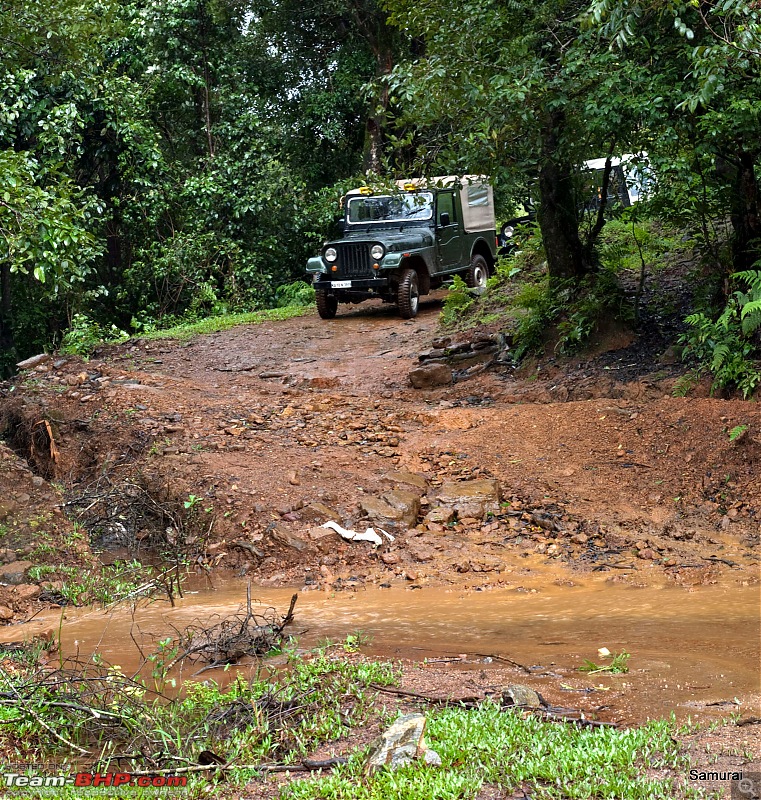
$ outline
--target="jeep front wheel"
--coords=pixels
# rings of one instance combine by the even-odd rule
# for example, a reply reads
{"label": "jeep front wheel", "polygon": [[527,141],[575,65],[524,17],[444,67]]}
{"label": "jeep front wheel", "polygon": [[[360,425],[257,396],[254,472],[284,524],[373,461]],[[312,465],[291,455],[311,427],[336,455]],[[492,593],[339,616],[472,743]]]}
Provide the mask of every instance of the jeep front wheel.
{"label": "jeep front wheel", "polygon": [[419,294],[417,274],[414,269],[406,269],[402,273],[397,292],[397,302],[400,314],[403,319],[409,319],[413,318],[417,315],[419,302]]}
{"label": "jeep front wheel", "polygon": [[315,291],[317,308],[320,318],[325,319],[333,319],[336,315],[338,304],[337,298],[323,289],[316,289]]}
{"label": "jeep front wheel", "polygon": [[472,257],[471,263],[466,274],[466,283],[469,288],[485,288],[489,275],[489,269],[487,261],[483,256],[477,254]]}

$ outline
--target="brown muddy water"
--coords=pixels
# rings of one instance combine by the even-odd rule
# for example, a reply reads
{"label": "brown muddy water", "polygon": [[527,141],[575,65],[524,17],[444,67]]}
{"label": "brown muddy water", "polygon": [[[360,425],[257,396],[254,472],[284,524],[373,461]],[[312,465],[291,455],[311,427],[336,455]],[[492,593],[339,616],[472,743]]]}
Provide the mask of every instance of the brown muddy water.
{"label": "brown muddy water", "polygon": [[[618,719],[634,722],[675,713],[678,719],[726,717],[733,713],[759,715],[760,679],[761,604],[758,586],[699,587],[688,590],[672,587],[631,588],[589,579],[583,585],[527,587],[478,591],[460,588],[370,588],[353,592],[301,591],[291,631],[301,648],[310,648],[327,639],[339,641],[360,629],[370,641],[362,649],[363,655],[420,662],[461,655],[452,669],[483,671],[507,666],[494,656],[504,656],[531,668],[531,675],[516,670],[514,681],[542,688],[582,689],[596,686]],[[165,601],[139,605],[135,611],[121,605],[108,611],[69,609],[1,632],[4,641],[29,637],[42,628],[60,628],[62,654],[87,657],[96,652],[130,672],[141,660],[133,638],[150,654],[158,641],[199,620],[209,625],[245,606],[246,584],[242,579],[228,579],[211,588],[188,591],[173,609]],[[597,649],[631,653],[628,675],[584,674],[577,670],[586,658],[599,662]],[[252,596],[264,607],[272,606],[285,614],[293,589],[252,587]],[[228,680],[236,671],[206,671],[200,679]],[[187,679],[200,665],[185,669],[181,677]],[[237,668],[249,672],[254,664]]]}

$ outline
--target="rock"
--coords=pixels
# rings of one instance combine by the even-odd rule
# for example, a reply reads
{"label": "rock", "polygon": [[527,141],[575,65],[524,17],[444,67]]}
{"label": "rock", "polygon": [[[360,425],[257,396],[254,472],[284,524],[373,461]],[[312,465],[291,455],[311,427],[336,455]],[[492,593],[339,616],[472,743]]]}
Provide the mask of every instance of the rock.
{"label": "rock", "polygon": [[438,492],[438,499],[442,505],[454,509],[457,513],[460,519],[470,517],[482,519],[489,513],[495,514],[499,512],[499,487],[497,481],[492,479],[479,479],[470,481],[458,482],[444,482]]}
{"label": "rock", "polygon": [[308,548],[308,543],[293,534],[283,526],[276,524],[270,533],[270,537],[276,542],[282,545],[296,550],[301,553]]}
{"label": "rock", "polygon": [[365,772],[372,772],[384,768],[393,770],[408,764],[417,759],[422,759],[426,764],[441,765],[441,760],[437,753],[428,749],[424,741],[424,735],[426,720],[424,715],[417,713],[413,713],[398,718],[372,745],[365,766]]}
{"label": "rock", "polygon": [[409,374],[409,378],[411,383],[414,388],[421,389],[431,388],[442,386],[451,385],[453,381],[452,369],[444,364],[436,364],[428,364],[412,369]]}
{"label": "rock", "polygon": [[40,586],[32,584],[22,584],[15,586],[13,592],[13,598],[23,602],[29,602],[37,599],[40,595],[42,590]]}
{"label": "rock", "polygon": [[427,480],[422,474],[405,471],[388,472],[384,477],[388,480],[409,485],[414,486],[420,489],[425,493],[428,489],[429,484]]}
{"label": "rock", "polygon": [[398,524],[408,527],[415,526],[420,510],[420,500],[417,494],[401,490],[392,490],[378,497],[365,497],[360,502],[360,507],[367,515],[370,520],[382,526],[390,524],[394,525]]}
{"label": "rock", "polygon": [[509,685],[502,688],[502,699],[504,705],[514,705],[532,708],[540,708],[543,704],[537,692],[530,687],[523,685]]}
{"label": "rock", "polygon": [[331,538],[335,536],[335,532],[331,529],[318,526],[320,527],[314,527],[309,530],[309,536],[311,540],[315,541],[319,541],[326,538],[330,537]]}
{"label": "rock", "polygon": [[410,554],[414,560],[422,563],[434,560],[435,554],[431,549],[423,547],[410,550]]}
{"label": "rock", "polygon": [[430,525],[431,523],[443,525],[446,525],[453,521],[455,517],[455,513],[454,509],[442,506],[433,509],[425,516],[424,521]]}
{"label": "rock", "polygon": [[0,550],[0,562],[7,564],[17,561],[16,555],[14,551],[10,549]]}
{"label": "rock", "polygon": [[9,608],[5,606],[0,606],[0,621],[6,622],[11,620],[14,616],[14,612]]}
{"label": "rock", "polygon": [[46,353],[42,353],[29,358],[17,363],[16,365],[20,370],[27,369],[32,369],[50,360],[51,356]]}
{"label": "rock", "polygon": [[320,502],[312,502],[302,510],[302,517],[310,521],[334,521],[340,518],[336,510]]}
{"label": "rock", "polygon": [[555,525],[554,521],[549,517],[542,514],[538,512],[534,512],[531,516],[532,522],[539,527],[548,530],[554,530]]}
{"label": "rock", "polygon": [[19,585],[25,583],[25,574],[27,570],[34,566],[30,561],[16,561],[11,563],[0,566],[0,583],[12,585]]}
{"label": "rock", "polygon": [[381,559],[383,563],[389,566],[394,565],[399,563],[400,559],[398,554],[394,552],[386,552],[381,555]]}

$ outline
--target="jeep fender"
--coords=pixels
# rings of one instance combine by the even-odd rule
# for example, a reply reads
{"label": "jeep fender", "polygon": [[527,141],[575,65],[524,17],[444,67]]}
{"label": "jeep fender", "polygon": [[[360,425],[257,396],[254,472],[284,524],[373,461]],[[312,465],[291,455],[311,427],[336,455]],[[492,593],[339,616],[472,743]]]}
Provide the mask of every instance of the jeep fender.
{"label": "jeep fender", "polygon": [[421,254],[413,254],[403,260],[401,264],[400,274],[407,268],[414,269],[418,277],[418,291],[421,296],[429,294],[431,290],[431,281],[430,268]]}
{"label": "jeep fender", "polygon": [[480,255],[485,258],[490,270],[493,268],[495,260],[494,248],[489,246],[489,244],[483,237],[478,237],[471,248],[470,259],[471,262],[475,255]]}

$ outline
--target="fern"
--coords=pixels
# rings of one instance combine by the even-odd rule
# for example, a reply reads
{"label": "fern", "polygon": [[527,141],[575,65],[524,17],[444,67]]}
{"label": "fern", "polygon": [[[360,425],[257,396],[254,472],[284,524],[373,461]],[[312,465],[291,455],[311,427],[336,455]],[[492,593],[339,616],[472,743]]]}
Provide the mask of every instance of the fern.
{"label": "fern", "polygon": [[[712,395],[716,390],[730,388],[739,391],[747,400],[761,384],[761,375],[757,362],[758,352],[749,335],[759,329],[756,319],[761,323],[761,274],[753,271],[737,274],[749,284],[749,294],[738,291],[731,296],[720,316],[714,321],[702,313],[691,314],[685,319],[692,330],[680,337],[680,342],[685,345],[684,357],[693,357],[697,363],[696,376],[707,370],[713,374]],[[686,381],[675,386],[674,393],[688,392],[689,388]],[[750,305],[750,311],[744,311]]]}
{"label": "fern", "polygon": [[676,381],[672,390],[672,396],[677,397],[686,397],[699,381],[700,373],[697,369],[682,376]]}
{"label": "fern", "polygon": [[713,349],[713,356],[710,369],[714,373],[720,370],[725,364],[729,358],[731,353],[730,348],[727,344],[721,343],[723,344],[716,344]]}
{"label": "fern", "polygon": [[757,300],[752,300],[742,305],[741,311],[742,331],[745,336],[749,336],[756,332],[761,326],[761,299]]}
{"label": "fern", "polygon": [[733,278],[745,281],[749,286],[753,299],[761,299],[761,270],[747,270],[732,274]]}

